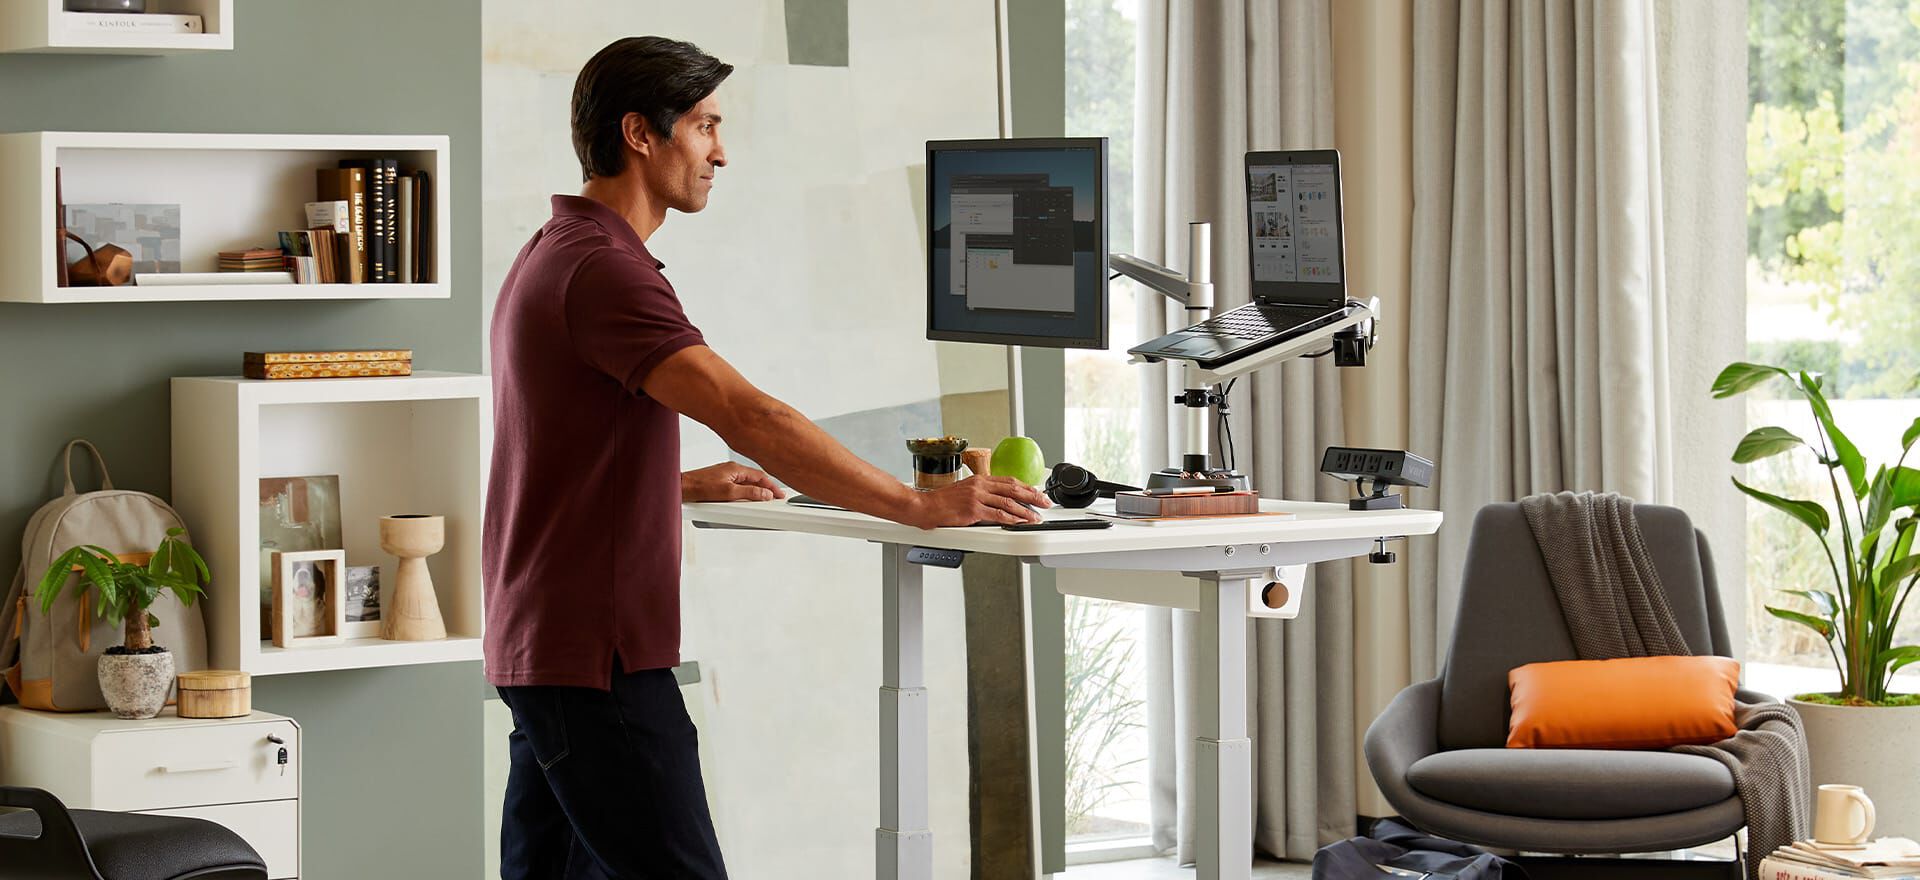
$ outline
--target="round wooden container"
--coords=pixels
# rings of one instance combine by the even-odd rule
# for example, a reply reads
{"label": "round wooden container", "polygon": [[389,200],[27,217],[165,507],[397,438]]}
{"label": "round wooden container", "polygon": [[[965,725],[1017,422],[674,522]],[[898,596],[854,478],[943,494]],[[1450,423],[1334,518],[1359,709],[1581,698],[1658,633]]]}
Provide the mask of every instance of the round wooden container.
{"label": "round wooden container", "polygon": [[249,715],[251,711],[250,675],[246,672],[225,670],[205,670],[182,673],[178,676],[177,715],[183,718],[229,718]]}

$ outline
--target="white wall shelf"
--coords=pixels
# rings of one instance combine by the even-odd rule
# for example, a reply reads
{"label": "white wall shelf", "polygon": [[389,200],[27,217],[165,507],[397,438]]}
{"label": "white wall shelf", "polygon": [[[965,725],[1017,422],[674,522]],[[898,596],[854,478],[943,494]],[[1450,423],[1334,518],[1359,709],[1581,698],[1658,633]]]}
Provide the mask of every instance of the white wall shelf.
{"label": "white wall shelf", "polygon": [[[445,299],[451,296],[450,150],[449,138],[443,135],[350,135],[27,132],[0,135],[0,229],[9,230],[0,240],[0,301],[59,303],[378,299]],[[425,242],[436,279],[431,283],[385,284],[247,284],[191,286],[137,286],[107,287],[58,287],[54,229],[54,170],[59,167],[64,204],[179,204],[182,272],[214,272],[219,251],[276,245],[278,231],[305,228],[304,204],[315,199],[316,170],[335,167],[342,158],[397,157],[402,168],[429,171],[432,197],[431,241]]]}
{"label": "white wall shelf", "polygon": [[[425,372],[408,377],[259,381],[228,377],[172,379],[172,501],[214,573],[204,602],[211,666],[267,674],[480,660],[483,621],[480,554],[484,491],[491,448],[490,381],[481,375]],[[389,608],[395,560],[379,549],[378,517],[400,512],[445,515],[446,547],[428,561],[450,638],[434,642],[392,642],[373,638],[312,647],[275,648],[260,627],[259,481],[263,477],[339,475],[344,545],[350,565],[381,565],[384,607]]]}
{"label": "white wall shelf", "polygon": [[87,13],[66,13],[61,0],[6,0],[0,4],[0,53],[161,55],[230,50],[234,47],[234,0],[148,0],[148,13],[201,15],[204,33],[184,34],[99,31],[95,29],[69,27],[70,17]]}

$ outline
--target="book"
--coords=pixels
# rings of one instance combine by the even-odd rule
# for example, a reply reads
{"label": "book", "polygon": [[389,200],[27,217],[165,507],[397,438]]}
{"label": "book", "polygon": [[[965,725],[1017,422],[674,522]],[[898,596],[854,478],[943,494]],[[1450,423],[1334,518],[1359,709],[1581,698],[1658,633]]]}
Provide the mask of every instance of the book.
{"label": "book", "polygon": [[145,287],[214,285],[244,285],[293,284],[293,275],[289,272],[283,271],[188,273],[148,273],[135,276],[134,285]]}
{"label": "book", "polygon": [[283,257],[284,266],[293,274],[295,284],[320,284],[317,274],[317,265],[314,257],[301,255],[287,255]]}
{"label": "book", "polygon": [[430,283],[435,279],[432,262],[435,255],[434,234],[434,205],[430,175],[425,169],[412,172],[417,190],[415,198],[417,230],[415,239],[418,252],[415,262],[416,282]]}
{"label": "book", "polygon": [[243,363],[243,374],[245,378],[261,380],[402,376],[412,375],[411,361],[351,361],[340,362],[273,364]]}
{"label": "book", "polygon": [[218,251],[218,270],[225,272],[279,271],[284,267],[282,250],[278,248],[251,248],[239,251]]}
{"label": "book", "polygon": [[1258,493],[1249,491],[1200,494],[1164,495],[1150,495],[1143,492],[1119,492],[1115,494],[1115,514],[1121,516],[1171,517],[1241,515],[1260,513]]}
{"label": "book", "polygon": [[1779,853],[1762,859],[1757,873],[1760,880],[1862,880],[1871,876],[1883,880],[1915,880],[1920,877],[1920,871],[1905,869],[1908,873],[1881,875],[1874,875],[1815,865],[1784,857]]}
{"label": "book", "polygon": [[62,12],[62,21],[69,30],[91,34],[115,33],[149,35],[154,34],[204,34],[203,16],[187,14]]}
{"label": "book", "polygon": [[340,233],[349,232],[351,227],[351,210],[350,203],[345,201],[317,201],[305,203],[306,224],[308,228],[331,228]]}
{"label": "book", "polygon": [[398,283],[403,280],[399,270],[400,263],[399,254],[400,247],[399,222],[399,168],[397,158],[384,158],[381,162],[385,200],[385,220],[387,236],[384,280],[389,283]]}
{"label": "book", "polygon": [[1906,878],[1920,875],[1920,845],[1909,839],[1897,837],[1883,837],[1866,844],[1843,847],[1828,846],[1806,841],[1798,841],[1775,850],[1768,858],[1787,864],[1805,866],[1858,878]]}
{"label": "book", "polygon": [[366,250],[368,256],[365,277],[366,283],[385,283],[387,279],[389,230],[387,207],[388,192],[384,179],[383,161],[379,159],[344,159],[339,161],[339,168],[358,170],[363,175],[366,198],[367,233]]}
{"label": "book", "polygon": [[375,350],[350,350],[294,352],[244,352],[243,363],[272,365],[289,364],[400,361],[412,361],[412,350],[379,349]]}
{"label": "book", "polygon": [[366,169],[348,168],[344,169],[319,169],[317,173],[317,197],[319,201],[346,201],[350,212],[348,230],[339,236],[338,265],[345,270],[340,273],[340,280],[350,283],[365,283],[369,265]]}
{"label": "book", "polygon": [[410,176],[401,180],[398,190],[399,214],[398,235],[398,281],[402,283],[412,283],[415,279],[414,265],[415,255],[414,193],[413,180]]}
{"label": "book", "polygon": [[338,281],[336,261],[337,233],[331,227],[320,227],[308,230],[312,235],[313,254],[316,258],[319,283],[334,283]]}

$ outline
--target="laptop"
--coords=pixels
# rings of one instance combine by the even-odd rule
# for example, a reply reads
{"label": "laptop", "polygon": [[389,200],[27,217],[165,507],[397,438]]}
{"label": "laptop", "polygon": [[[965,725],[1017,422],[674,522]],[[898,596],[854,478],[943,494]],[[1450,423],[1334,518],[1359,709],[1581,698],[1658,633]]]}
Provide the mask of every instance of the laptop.
{"label": "laptop", "polygon": [[1128,353],[1152,359],[1190,360],[1210,370],[1295,337],[1341,321],[1349,312],[1345,281],[1342,194],[1339,155],[1336,150],[1250,151],[1245,158],[1248,216],[1247,230],[1252,302],[1130,349]]}

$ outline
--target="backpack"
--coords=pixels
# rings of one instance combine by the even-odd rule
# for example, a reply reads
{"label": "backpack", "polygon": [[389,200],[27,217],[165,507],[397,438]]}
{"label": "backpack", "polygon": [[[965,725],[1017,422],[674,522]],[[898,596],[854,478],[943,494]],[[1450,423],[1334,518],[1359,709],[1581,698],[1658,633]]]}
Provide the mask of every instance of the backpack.
{"label": "backpack", "polygon": [[[58,711],[90,711],[106,707],[97,679],[97,659],[105,649],[124,643],[124,629],[99,616],[95,591],[75,589],[82,577],[75,572],[47,612],[33,593],[51,562],[71,547],[92,543],[117,554],[150,553],[173,527],[185,527],[176,512],[153,494],[114,489],[99,450],[85,440],[74,440],[65,447],[66,490],[32,515],[24,532],[21,565],[0,607],[0,665],[6,665],[6,684],[24,708]],[[205,669],[207,650],[204,621],[199,606],[187,607],[165,590],[149,610],[160,622],[154,630],[154,643],[170,648],[178,672]],[[84,447],[97,462],[102,482],[99,492],[76,493],[70,463],[75,446]]]}

